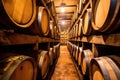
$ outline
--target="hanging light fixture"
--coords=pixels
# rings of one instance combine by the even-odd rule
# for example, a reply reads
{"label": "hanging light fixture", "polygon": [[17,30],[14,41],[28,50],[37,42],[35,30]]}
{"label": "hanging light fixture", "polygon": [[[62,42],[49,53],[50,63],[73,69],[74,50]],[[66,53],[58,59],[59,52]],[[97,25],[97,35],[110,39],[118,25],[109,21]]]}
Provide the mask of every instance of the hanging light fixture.
{"label": "hanging light fixture", "polygon": [[62,25],[65,25],[65,21],[62,21]]}
{"label": "hanging light fixture", "polygon": [[65,11],[64,7],[61,7],[61,12],[64,13]]}

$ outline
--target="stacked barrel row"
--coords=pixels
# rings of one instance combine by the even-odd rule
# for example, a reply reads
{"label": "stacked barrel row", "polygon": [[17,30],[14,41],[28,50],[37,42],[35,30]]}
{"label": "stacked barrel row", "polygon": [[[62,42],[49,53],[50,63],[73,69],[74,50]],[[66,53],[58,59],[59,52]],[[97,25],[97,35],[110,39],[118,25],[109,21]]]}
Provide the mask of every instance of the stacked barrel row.
{"label": "stacked barrel row", "polygon": [[[102,45],[101,43],[97,44],[95,44],[97,42],[92,43],[92,44],[88,42],[74,41],[71,40],[71,42],[68,42],[68,48],[70,52],[70,53],[73,58],[79,69],[79,70],[84,77],[84,80],[106,80],[118,80],[120,79],[119,74],[120,76],[120,65],[119,67],[120,56],[118,53],[120,52],[119,47],[114,46]],[[72,23],[72,27],[73,26],[69,32],[69,38],[74,39],[81,38],[84,36],[86,36],[86,38],[90,37],[92,35],[98,35],[115,34],[120,32],[120,15],[119,17],[120,10],[119,12],[120,6],[120,0],[79,0],[79,8],[81,11],[79,12],[78,10],[78,13],[79,17]],[[99,46],[96,51],[93,46],[90,46],[94,44],[96,46]],[[88,45],[85,45],[86,44]]]}
{"label": "stacked barrel row", "polygon": [[[47,5],[45,8],[42,3],[41,0],[1,0],[0,3],[0,31],[6,32],[7,31],[12,30],[11,34],[12,33],[15,33],[31,35],[37,35],[40,37],[47,37],[51,38],[56,39],[55,33],[58,37],[58,30],[54,27],[57,26],[54,21],[50,18],[49,11],[47,8]],[[41,48],[38,50],[34,50],[30,48],[28,48],[29,45],[33,45],[31,44],[27,44],[21,43],[22,47],[19,48],[21,49],[16,50],[16,48],[10,45],[9,49],[9,52],[5,53],[3,52],[6,52],[8,48],[6,48],[1,51],[0,49],[0,72],[1,72],[0,76],[0,80],[39,80],[46,79],[47,76],[49,71],[50,71],[50,66],[53,66],[59,55],[59,44],[55,45],[54,44],[51,48],[43,50]],[[8,45],[2,46],[1,44],[0,47],[8,47]],[[16,47],[21,45],[15,45],[13,45],[16,46]],[[12,50],[10,50],[11,48],[15,48]],[[44,2],[48,2],[47,0]],[[25,47],[23,46],[28,45]],[[44,45],[39,45],[42,46]],[[17,44],[17,42],[15,43]],[[28,50],[25,50],[26,49]]]}
{"label": "stacked barrel row", "polygon": [[[51,18],[49,14],[49,12],[52,10],[48,11],[49,10],[45,8],[47,7],[41,6],[42,3],[41,2],[39,6],[37,3],[41,1],[33,0],[25,1],[27,0],[22,1],[16,0],[15,1],[13,0],[10,2],[9,0],[5,1],[7,0],[3,0],[1,1],[0,2],[0,11],[1,9],[0,16],[0,29],[3,30],[14,30],[14,32],[25,34],[35,35],[39,35],[41,37],[46,37],[55,38],[55,31],[58,31],[56,30],[55,30],[55,26],[56,26],[54,21]],[[48,5],[52,5],[53,2],[49,2],[51,3]],[[52,6],[49,8],[51,9]],[[48,2],[47,0],[46,2]]]}
{"label": "stacked barrel row", "polygon": [[43,53],[40,53],[41,56],[40,57],[38,61],[38,67],[39,65],[38,73],[38,77],[37,75],[38,80],[42,80],[40,79],[44,80],[47,79],[50,74],[51,71],[53,66],[54,66],[59,56],[60,52],[60,44],[56,44],[58,45],[54,45],[54,46],[49,48],[49,51],[45,51],[47,52],[43,51]]}
{"label": "stacked barrel row", "polygon": [[[80,73],[84,76],[84,80],[87,80],[85,79],[90,80],[88,79],[93,80],[118,80],[120,79],[119,74],[120,76],[120,68],[119,64],[120,66],[119,60],[120,62],[120,57],[119,55],[115,55],[116,52],[115,51],[118,49],[114,50],[113,51],[113,52],[109,52],[112,53],[111,55],[106,53],[110,51],[102,52],[101,56],[99,52],[99,56],[96,56],[95,52],[94,54],[94,50],[88,49],[86,47],[86,49],[82,46],[84,45],[79,44],[81,45],[76,45],[70,42],[68,42],[68,49],[71,55],[74,60],[74,61],[77,65],[77,66],[79,69]],[[101,50],[105,51],[104,49]],[[114,54],[113,54],[114,51],[115,52]],[[104,54],[105,53],[107,54]]]}
{"label": "stacked barrel row", "polygon": [[27,51],[28,50],[24,51],[20,51],[15,53],[8,53],[0,54],[1,58],[0,56],[0,65],[1,69],[0,80],[43,80],[47,79],[47,75],[48,76],[51,69],[51,67],[53,67],[54,66],[56,61],[59,56],[60,50],[59,51],[60,45],[61,44],[57,44],[52,47],[47,51],[47,50],[29,51],[31,50]]}
{"label": "stacked barrel row", "polygon": [[[75,28],[77,29],[77,33],[79,34],[74,34],[75,36],[72,37],[74,38],[76,36],[78,37],[83,36],[95,35],[104,34],[119,33],[120,31],[119,29],[120,25],[120,15],[119,17],[120,9],[120,5],[119,0],[109,0],[105,1],[99,0],[79,0],[79,6],[77,8],[80,8],[80,12],[79,9],[77,10],[79,11],[75,14],[78,14],[80,16],[76,24],[76,25],[73,24],[75,23],[75,19],[74,21],[73,19],[74,23],[73,22],[72,24],[73,28]],[[75,29],[70,29],[74,32]],[[73,17],[75,18],[74,15]],[[85,5],[84,3],[85,1]]]}

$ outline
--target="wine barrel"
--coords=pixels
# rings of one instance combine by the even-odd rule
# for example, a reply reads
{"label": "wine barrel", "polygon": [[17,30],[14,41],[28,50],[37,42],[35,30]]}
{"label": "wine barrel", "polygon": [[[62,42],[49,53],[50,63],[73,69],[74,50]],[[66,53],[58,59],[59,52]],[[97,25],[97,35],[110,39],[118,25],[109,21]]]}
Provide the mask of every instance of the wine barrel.
{"label": "wine barrel", "polygon": [[69,38],[70,40],[73,36],[72,32],[73,33],[72,29],[69,33]]}
{"label": "wine barrel", "polygon": [[39,6],[38,8],[37,6],[37,16],[35,21],[29,29],[28,27],[28,32],[32,34],[36,34],[40,36],[47,36],[50,30],[49,23],[50,21],[48,12],[45,7],[43,7]]}
{"label": "wine barrel", "polygon": [[81,47],[79,47],[79,51],[78,58],[78,65],[81,66],[81,55],[83,51],[83,48]]}
{"label": "wine barrel", "polygon": [[116,65],[120,68],[120,55],[109,55],[108,57],[113,60]]}
{"label": "wine barrel", "polygon": [[69,41],[69,51],[71,54],[72,46],[72,45]]}
{"label": "wine barrel", "polygon": [[60,37],[60,36],[58,28],[55,26],[55,39],[58,39],[59,41]]}
{"label": "wine barrel", "polygon": [[86,51],[85,49],[81,55],[81,66],[82,74],[84,75],[88,75],[89,73],[89,68],[90,62],[94,55],[93,54],[90,49],[87,49]]}
{"label": "wine barrel", "polygon": [[[95,79],[100,80],[119,80],[120,78],[119,74],[120,76],[120,68],[118,68],[118,67],[111,58],[104,56],[102,57],[100,57],[92,59],[90,65],[90,80],[97,80]],[[120,58],[119,59],[120,61]]]}
{"label": "wine barrel", "polygon": [[77,32],[78,37],[81,37],[82,35],[82,26],[83,24],[82,19],[80,19],[78,25],[78,34]]}
{"label": "wine barrel", "polygon": [[53,47],[54,59],[56,59],[56,50],[55,47],[56,49],[55,45]]}
{"label": "wine barrel", "polygon": [[71,56],[73,53],[74,47],[72,46],[74,46],[71,42],[71,51],[70,49]]}
{"label": "wine barrel", "polygon": [[53,60],[54,56],[53,52],[53,48],[50,48],[49,53],[50,63],[51,67],[53,64]]}
{"label": "wine barrel", "polygon": [[55,45],[55,46],[56,58],[58,58],[60,53],[60,44],[59,44]]}
{"label": "wine barrel", "polygon": [[5,26],[0,26],[0,28],[1,28],[5,29],[3,28],[11,29],[11,28],[13,29],[26,28],[30,26],[34,21],[36,16],[36,0],[1,0],[0,3],[0,24],[4,25]]}
{"label": "wine barrel", "polygon": [[72,45],[71,41],[70,43],[69,41],[70,47],[70,52],[72,52],[72,47],[73,49]]}
{"label": "wine barrel", "polygon": [[70,53],[71,53],[72,46],[70,42],[68,42],[67,46]]}
{"label": "wine barrel", "polygon": [[75,36],[76,26],[75,24],[75,28],[74,26],[71,31],[72,37],[72,39],[76,37]]}
{"label": "wine barrel", "polygon": [[78,59],[79,50],[79,46],[77,46],[76,48],[75,57],[76,62]]}
{"label": "wine barrel", "polygon": [[70,25],[73,25],[74,24],[76,19],[77,19],[76,11],[75,11],[72,17],[72,24]]}
{"label": "wine barrel", "polygon": [[83,7],[82,0],[79,0],[78,7],[78,14],[81,14],[83,9]]}
{"label": "wine barrel", "polygon": [[82,31],[84,35],[89,35],[93,32],[92,31],[91,18],[91,8],[89,9],[87,9],[83,17],[83,22]]}
{"label": "wine barrel", "polygon": [[74,44],[72,44],[71,56],[73,56],[74,48]]}
{"label": "wine barrel", "polygon": [[78,16],[78,7],[79,5],[77,3],[76,7],[75,16],[75,20],[77,20]]}
{"label": "wine barrel", "polygon": [[73,28],[70,32],[70,35],[69,33],[71,40],[73,37]]}
{"label": "wine barrel", "polygon": [[59,58],[60,52],[60,42],[57,46],[58,56]]}
{"label": "wine barrel", "polygon": [[70,47],[69,49],[70,55],[72,51],[72,43],[69,42]]}
{"label": "wine barrel", "polygon": [[74,44],[70,43],[70,47],[69,51],[72,56],[73,49],[73,45]]}
{"label": "wine barrel", "polygon": [[51,38],[54,38],[55,37],[55,33],[54,22],[52,21],[50,21],[50,26],[51,34]]}
{"label": "wine barrel", "polygon": [[75,38],[79,37],[78,36],[77,32],[78,34],[78,24],[76,24],[75,29]]}
{"label": "wine barrel", "polygon": [[16,30],[16,32],[21,33],[29,34],[34,35],[38,35],[44,37],[46,37],[50,35],[49,33],[50,29],[49,23],[50,25],[50,20],[48,12],[46,8],[41,6],[39,6],[36,8],[37,12],[36,19],[35,20],[31,26],[27,28],[23,29]]}
{"label": "wine barrel", "polygon": [[75,58],[77,48],[78,47],[74,44],[73,56]]}
{"label": "wine barrel", "polygon": [[92,26],[94,29],[99,31],[102,32],[110,33],[115,31],[115,30],[119,28],[120,24],[120,14],[119,16],[120,12],[120,1],[118,0],[106,0],[108,1],[102,0],[93,0],[91,1],[92,7],[92,13],[93,11],[92,16]]}
{"label": "wine barrel", "polygon": [[72,38],[75,38],[75,27],[73,27],[71,32],[72,34]]}
{"label": "wine barrel", "polygon": [[36,80],[37,67],[35,61],[34,62],[33,58],[26,56],[22,55],[18,55],[16,56],[11,56],[7,57],[0,61],[0,70],[1,68],[0,72],[1,72],[0,76],[0,80]]}
{"label": "wine barrel", "polygon": [[58,56],[57,45],[54,45],[53,47],[54,59],[57,59]]}
{"label": "wine barrel", "polygon": [[[46,51],[40,50],[40,52],[38,56],[38,65],[39,69],[37,70],[39,70],[38,74],[40,74],[42,79],[45,79],[47,75],[49,70],[50,63],[49,60],[50,62],[49,55],[48,51]],[[39,77],[39,76],[38,75],[38,77]]]}
{"label": "wine barrel", "polygon": [[43,36],[47,36],[49,32],[50,29],[49,24],[50,20],[48,12],[46,8],[44,7],[39,7],[38,12],[38,19],[37,17],[38,21],[39,29],[42,35]]}

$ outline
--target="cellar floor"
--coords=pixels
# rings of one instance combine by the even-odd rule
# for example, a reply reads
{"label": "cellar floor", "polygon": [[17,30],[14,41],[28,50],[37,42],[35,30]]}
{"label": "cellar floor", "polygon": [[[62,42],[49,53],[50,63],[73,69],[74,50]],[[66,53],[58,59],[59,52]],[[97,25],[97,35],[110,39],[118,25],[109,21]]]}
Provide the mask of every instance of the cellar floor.
{"label": "cellar floor", "polygon": [[58,59],[57,63],[55,67],[55,69],[51,78],[51,80],[80,80],[79,76],[78,75],[77,70],[76,70],[73,62],[70,55],[68,49],[66,48],[68,47],[63,45],[61,46],[60,47],[60,55]]}

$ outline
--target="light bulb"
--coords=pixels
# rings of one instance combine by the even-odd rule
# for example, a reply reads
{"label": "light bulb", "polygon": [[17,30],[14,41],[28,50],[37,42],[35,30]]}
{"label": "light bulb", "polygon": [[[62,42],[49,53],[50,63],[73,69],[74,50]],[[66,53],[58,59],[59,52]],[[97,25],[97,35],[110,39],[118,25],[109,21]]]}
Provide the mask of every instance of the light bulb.
{"label": "light bulb", "polygon": [[62,21],[62,25],[66,24],[64,23],[66,22]]}
{"label": "light bulb", "polygon": [[62,13],[66,12],[65,11],[64,7],[62,7],[61,10]]}

